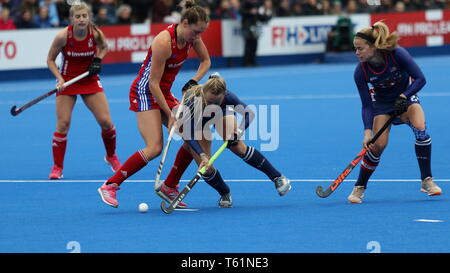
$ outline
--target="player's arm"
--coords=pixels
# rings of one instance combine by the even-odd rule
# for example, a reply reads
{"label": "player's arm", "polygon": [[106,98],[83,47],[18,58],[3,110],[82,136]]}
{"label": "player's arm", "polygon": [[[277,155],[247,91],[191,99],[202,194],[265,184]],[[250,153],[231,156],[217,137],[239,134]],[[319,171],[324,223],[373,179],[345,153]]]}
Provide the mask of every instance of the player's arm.
{"label": "player's arm", "polygon": [[403,94],[408,98],[420,91],[426,83],[426,80],[424,74],[408,52],[402,47],[397,47],[394,52],[394,57],[397,62],[402,66],[411,77],[413,81],[403,93]]}
{"label": "player's arm", "polygon": [[101,65],[103,57],[107,54],[108,50],[106,38],[102,31],[95,25],[93,25],[93,35],[96,43],[97,51],[88,69],[90,75],[95,75],[100,73],[101,71]]}
{"label": "player's arm", "polygon": [[108,49],[106,37],[102,31],[95,25],[93,25],[94,32],[94,37],[96,42],[97,48],[96,56],[95,57],[102,59],[104,58],[108,51]]}
{"label": "player's arm", "polygon": [[[239,141],[244,133],[244,131],[248,128],[255,117],[255,114],[251,108],[245,103],[238,98],[235,94],[228,90],[227,89],[226,102],[226,106],[224,107],[233,106],[234,111],[242,116],[243,118],[240,124],[235,130],[232,135],[226,136],[228,143],[227,148],[237,145]],[[225,115],[229,115],[226,112]]]}
{"label": "player's arm", "polygon": [[175,117],[168,105],[166,101],[162,91],[160,87],[160,83],[164,72],[166,60],[171,57],[171,49],[170,36],[167,31],[163,31],[155,37],[151,45],[152,49],[152,55],[150,71],[149,80],[149,88],[151,93],[160,107],[163,112],[168,118],[168,128],[170,129],[175,121]]}
{"label": "player's arm", "polygon": [[191,87],[198,84],[198,83],[205,75],[208,71],[211,65],[211,62],[209,54],[207,49],[204,43],[201,38],[199,38],[194,41],[193,46],[194,49],[197,55],[200,62],[199,66],[195,75],[183,86],[182,91],[183,93],[189,89]]}
{"label": "player's arm", "polygon": [[58,32],[53,41],[50,47],[47,57],[47,65],[49,69],[56,78],[57,80],[57,84],[56,86],[60,92],[61,90],[62,92],[63,88],[64,80],[57,66],[55,61],[60,52],[61,52],[66,44],[67,40],[67,28],[64,28],[64,29]]}
{"label": "player's arm", "polygon": [[363,145],[365,146],[372,137],[373,116],[372,101],[367,83],[364,79],[364,75],[360,64],[355,71],[354,76],[354,80],[358,90],[360,97],[362,105],[361,111],[364,128],[364,134]]}
{"label": "player's arm", "polygon": [[234,106],[234,110],[243,117],[241,123],[238,127],[238,132],[235,133],[243,133],[250,125],[254,119],[255,118],[255,114],[251,108],[244,102],[238,98],[235,94],[230,91],[226,91],[228,92],[229,102],[230,103]]}
{"label": "player's arm", "polygon": [[196,73],[192,79],[193,79],[198,82],[203,78],[210,68],[211,66],[211,62],[209,54],[207,49],[204,43],[201,38],[199,38],[194,41],[193,46],[194,49],[197,54],[200,64]]}

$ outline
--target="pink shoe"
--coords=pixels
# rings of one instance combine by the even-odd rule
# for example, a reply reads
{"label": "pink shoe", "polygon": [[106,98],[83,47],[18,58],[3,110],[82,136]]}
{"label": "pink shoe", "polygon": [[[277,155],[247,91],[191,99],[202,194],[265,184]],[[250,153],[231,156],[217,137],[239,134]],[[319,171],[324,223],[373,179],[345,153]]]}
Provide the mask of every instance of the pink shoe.
{"label": "pink shoe", "polygon": [[116,208],[120,205],[119,204],[116,198],[116,191],[120,189],[118,185],[115,183],[106,184],[106,181],[98,190],[103,202],[112,207]]}
{"label": "pink shoe", "polygon": [[[170,203],[177,197],[179,193],[178,189],[179,185],[176,186],[176,188],[172,188],[168,186],[163,183],[161,187],[156,193],[164,200],[169,203]],[[177,206],[177,208],[186,208],[187,206],[187,204],[183,202],[180,202]]]}
{"label": "pink shoe", "polygon": [[112,170],[114,173],[117,172],[120,168],[121,166],[121,162],[120,164],[119,159],[116,153],[110,157],[107,155],[105,155],[104,160],[106,163],[110,165]]}
{"label": "pink shoe", "polygon": [[61,168],[56,165],[55,164],[52,168],[51,173],[49,175],[49,179],[61,179],[63,178],[62,169],[63,168]]}

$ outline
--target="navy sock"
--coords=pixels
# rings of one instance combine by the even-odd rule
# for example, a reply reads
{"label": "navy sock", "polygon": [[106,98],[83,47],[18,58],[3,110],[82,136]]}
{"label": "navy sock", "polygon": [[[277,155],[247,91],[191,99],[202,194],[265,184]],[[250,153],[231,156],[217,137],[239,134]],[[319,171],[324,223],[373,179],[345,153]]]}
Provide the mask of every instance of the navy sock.
{"label": "navy sock", "polygon": [[421,178],[423,181],[426,177],[430,177],[432,176],[431,169],[431,137],[426,138],[428,139],[422,140],[417,139],[415,145],[415,150],[421,174]]}
{"label": "navy sock", "polygon": [[281,173],[273,167],[271,163],[267,160],[265,156],[260,153],[259,151],[254,148],[250,146],[247,146],[247,150],[243,156],[240,156],[244,161],[245,162],[251,166],[261,171],[267,175],[272,181],[276,178],[281,176]]}
{"label": "navy sock", "polygon": [[204,174],[203,178],[207,184],[208,184],[218,192],[221,196],[230,192],[230,190],[228,186],[224,181],[221,176],[218,170],[214,168],[212,173],[206,176]]}
{"label": "navy sock", "polygon": [[365,154],[365,155],[362,160],[361,165],[359,176],[355,186],[364,186],[364,188],[367,188],[367,184],[369,179],[375,170],[379,163],[380,158],[374,155],[369,151]]}

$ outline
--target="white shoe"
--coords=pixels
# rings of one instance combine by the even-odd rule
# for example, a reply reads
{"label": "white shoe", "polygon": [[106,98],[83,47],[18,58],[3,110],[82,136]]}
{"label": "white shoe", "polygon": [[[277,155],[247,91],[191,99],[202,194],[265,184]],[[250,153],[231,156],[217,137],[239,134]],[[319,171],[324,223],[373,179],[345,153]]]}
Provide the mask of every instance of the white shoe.
{"label": "white shoe", "polygon": [[276,189],[278,192],[280,196],[282,196],[288,193],[292,188],[290,182],[285,176],[281,175],[281,176],[275,179],[274,181]]}
{"label": "white shoe", "polygon": [[437,183],[433,182],[433,177],[426,177],[422,182],[420,191],[426,193],[430,196],[434,196],[441,195],[442,191],[440,187],[435,184]]}
{"label": "white shoe", "polygon": [[365,190],[364,186],[355,186],[352,191],[350,195],[348,197],[348,201],[351,203],[362,203],[362,198],[363,200]]}
{"label": "white shoe", "polygon": [[221,196],[218,202],[219,208],[231,208],[232,206],[232,202],[231,193],[228,193]]}

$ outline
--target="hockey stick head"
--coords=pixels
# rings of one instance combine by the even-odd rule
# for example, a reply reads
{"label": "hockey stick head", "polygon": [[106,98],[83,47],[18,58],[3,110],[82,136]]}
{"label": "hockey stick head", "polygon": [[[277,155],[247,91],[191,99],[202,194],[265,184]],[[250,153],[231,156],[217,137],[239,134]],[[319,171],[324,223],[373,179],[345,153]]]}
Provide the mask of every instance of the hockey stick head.
{"label": "hockey stick head", "polygon": [[165,201],[162,201],[160,205],[161,210],[165,213],[168,214],[172,213],[174,209],[173,208],[173,207],[169,205],[170,206],[167,206]]}
{"label": "hockey stick head", "polygon": [[16,110],[17,108],[17,106],[15,105],[13,106],[12,107],[10,111],[10,112],[12,116],[16,116],[21,112]]}
{"label": "hockey stick head", "polygon": [[323,191],[323,187],[322,186],[318,186],[316,189],[316,193],[319,197],[324,198],[328,197],[330,195],[325,191]]}

